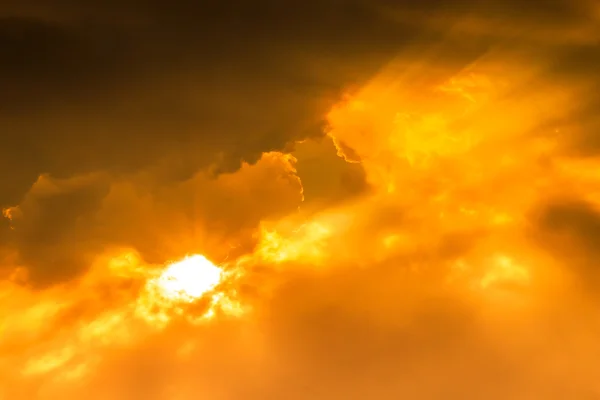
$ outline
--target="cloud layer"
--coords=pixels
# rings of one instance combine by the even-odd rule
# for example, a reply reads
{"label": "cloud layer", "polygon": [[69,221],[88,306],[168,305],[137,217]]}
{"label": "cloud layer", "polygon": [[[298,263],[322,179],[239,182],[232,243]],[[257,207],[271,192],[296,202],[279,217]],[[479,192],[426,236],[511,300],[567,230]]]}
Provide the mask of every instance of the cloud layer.
{"label": "cloud layer", "polygon": [[[600,228],[599,122],[600,8],[592,1],[548,1],[544,7],[516,1],[404,3],[384,1],[254,2],[121,1],[117,2],[29,1],[0,5],[0,209],[0,399],[282,399],[483,399],[598,399],[598,271]],[[147,286],[169,263],[190,254],[202,254],[223,269],[224,279],[214,292],[190,304],[156,303]],[[226,294],[240,303],[242,314],[222,309],[206,320],[201,319],[217,296]]]}

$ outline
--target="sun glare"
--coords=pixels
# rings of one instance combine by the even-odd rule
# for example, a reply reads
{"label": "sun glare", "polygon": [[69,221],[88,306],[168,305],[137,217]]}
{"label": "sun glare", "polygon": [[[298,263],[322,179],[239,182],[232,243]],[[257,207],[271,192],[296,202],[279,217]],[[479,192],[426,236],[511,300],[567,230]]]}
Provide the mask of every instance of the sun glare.
{"label": "sun glare", "polygon": [[220,267],[214,264],[202,255],[191,255],[181,260],[170,264],[157,276],[147,281],[145,288],[136,305],[136,314],[152,325],[159,328],[165,327],[174,316],[182,317],[192,323],[199,323],[215,317],[219,313],[237,317],[243,313],[243,308],[236,299],[237,295],[235,291],[223,289],[219,286],[227,279],[233,278]]}
{"label": "sun glare", "polygon": [[167,268],[155,282],[163,296],[167,298],[185,301],[192,301],[201,297],[208,292],[212,290],[221,282],[222,276],[222,270],[216,266],[203,256],[199,255],[192,255],[172,264]]}

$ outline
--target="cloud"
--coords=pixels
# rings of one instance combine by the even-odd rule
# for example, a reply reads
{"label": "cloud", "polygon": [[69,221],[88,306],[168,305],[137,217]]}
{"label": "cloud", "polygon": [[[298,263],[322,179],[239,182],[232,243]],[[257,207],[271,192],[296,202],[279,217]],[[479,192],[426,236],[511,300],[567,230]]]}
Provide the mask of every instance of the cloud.
{"label": "cloud", "polygon": [[[391,399],[490,398],[594,399],[598,397],[597,238],[599,232],[600,178],[596,142],[598,11],[592,1],[551,1],[543,7],[507,0],[482,3],[316,2],[239,1],[234,4],[154,1],[82,2],[59,0],[51,5],[37,0],[0,5],[0,83],[5,89],[0,94],[0,209],[0,399],[187,399],[200,397],[220,399]],[[199,253],[220,267],[221,283],[194,301],[161,297],[156,278],[174,261]],[[175,283],[194,285],[194,273]]]}
{"label": "cloud", "polygon": [[600,215],[596,206],[579,199],[558,199],[545,205],[536,213],[534,237],[552,254],[565,264],[570,277],[575,279],[577,286],[585,289],[586,293],[597,295],[598,272],[596,264],[600,255],[596,244],[600,233]]}
{"label": "cloud", "polygon": [[265,155],[253,166],[246,164],[235,174],[223,174],[216,178],[201,172],[188,180],[160,186],[141,178],[136,181],[110,181],[107,175],[94,175],[62,179],[52,178],[46,175],[41,177],[18,206],[7,209],[12,230],[8,232],[9,245],[18,252],[19,265],[28,266],[30,282],[42,286],[68,280],[87,270],[96,256],[109,248],[135,248],[145,260],[158,263],[192,252],[203,252],[223,259],[237,247],[250,245],[252,234],[261,220],[280,216],[293,211],[302,202],[302,185],[295,174],[294,159],[277,153],[270,153]]}
{"label": "cloud", "polygon": [[[458,293],[440,283],[430,283],[396,266],[388,265],[359,270],[348,268],[328,273],[305,273],[287,277],[271,298],[255,303],[258,311],[251,318],[197,327],[175,324],[161,332],[137,338],[136,346],[88,347],[82,362],[93,362],[93,354],[102,354],[101,361],[82,378],[68,380],[68,372],[76,372],[77,361],[49,374],[10,385],[8,394],[50,399],[60,394],[75,399],[87,391],[91,399],[111,397],[116,399],[143,396],[160,399],[176,396],[187,398],[201,393],[213,397],[235,398],[244,395],[248,398],[325,398],[333,396],[363,397],[373,393],[385,399],[411,395],[419,399],[437,398],[449,392],[467,398],[477,398],[483,394],[499,399],[531,392],[551,399],[586,395],[586,388],[593,387],[594,377],[587,372],[594,364],[593,356],[584,350],[593,344],[592,338],[578,333],[575,317],[559,319],[551,300],[542,308],[519,307],[503,313],[509,303],[488,303],[487,295],[462,289]],[[551,334],[547,329],[561,325],[565,329],[559,334]],[[555,346],[560,339],[568,353]]]}
{"label": "cloud", "polygon": [[[42,176],[17,209],[10,209],[12,227],[14,231],[13,238],[21,256],[21,262],[30,267],[31,278],[35,281],[46,281],[50,276],[60,280],[70,277],[80,264],[86,265],[90,262],[89,253],[93,254],[99,250],[98,244],[84,247],[78,251],[72,251],[79,247],[81,235],[86,233],[89,228],[85,223],[86,217],[98,207],[103,197],[108,194],[109,186],[107,181],[91,179],[75,179],[59,182],[54,182],[46,176]],[[68,251],[61,250],[65,245],[69,247]]]}
{"label": "cloud", "polygon": [[1,70],[3,91],[0,100],[3,124],[3,205],[14,205],[40,174],[47,173],[59,177],[107,170],[117,173],[138,171],[158,162],[179,161],[173,176],[190,177],[197,170],[213,165],[225,171],[236,171],[242,161],[256,162],[263,151],[279,150],[295,140],[320,134],[320,124],[327,109],[344,87],[353,81],[358,82],[393,55],[402,30],[391,23],[384,23],[366,7],[356,4],[337,12],[332,4],[296,3],[285,10],[274,3],[241,2],[231,9],[214,3],[201,6],[183,1],[167,6],[161,2],[149,2],[145,5],[129,2],[80,6],[64,1],[50,11],[39,2],[5,8],[0,24],[0,40],[4,49]]}
{"label": "cloud", "polygon": [[360,164],[347,163],[336,154],[335,144],[327,137],[317,141],[313,140],[296,145],[294,154],[298,161],[297,166],[297,173],[302,183],[304,199],[303,208],[318,209],[353,200],[357,197],[369,192],[369,187],[367,183],[364,170]]}

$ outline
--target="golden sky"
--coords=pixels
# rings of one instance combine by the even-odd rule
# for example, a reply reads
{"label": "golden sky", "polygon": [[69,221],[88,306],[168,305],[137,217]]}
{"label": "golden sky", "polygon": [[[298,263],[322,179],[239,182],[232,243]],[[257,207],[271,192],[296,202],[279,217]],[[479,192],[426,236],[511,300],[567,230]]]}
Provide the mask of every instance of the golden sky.
{"label": "golden sky", "polygon": [[600,400],[600,7],[596,0],[402,2],[385,0],[261,1],[139,1],[7,0],[0,9],[0,400],[189,400],[403,399],[422,400]]}

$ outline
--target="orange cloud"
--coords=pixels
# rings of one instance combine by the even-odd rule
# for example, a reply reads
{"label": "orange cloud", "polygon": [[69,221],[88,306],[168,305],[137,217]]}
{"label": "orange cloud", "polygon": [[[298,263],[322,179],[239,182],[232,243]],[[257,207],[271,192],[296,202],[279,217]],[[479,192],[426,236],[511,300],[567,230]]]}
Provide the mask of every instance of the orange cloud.
{"label": "orange cloud", "polygon": [[[598,150],[596,14],[590,2],[554,2],[542,8],[507,0],[466,7],[458,4],[401,5],[384,1],[348,4],[343,10],[331,2],[290,4],[285,14],[273,3],[240,4],[258,17],[251,22],[213,4],[214,19],[196,18],[197,6],[183,1],[167,8],[154,1],[142,9],[132,3],[95,5],[96,25],[84,31],[64,21],[80,21],[88,8],[59,2],[51,15],[40,2],[10,8],[21,17],[10,23],[0,19],[0,40],[16,47],[42,39],[4,33],[37,29],[48,37],[41,48],[55,49],[43,65],[22,70],[0,66],[9,82],[11,118],[0,114],[23,141],[10,141],[10,152],[0,159],[0,399],[31,399],[321,399],[588,399],[598,397],[598,245],[600,238],[600,183]],[[49,89],[30,103],[23,100],[37,87]],[[100,40],[110,30],[120,39]],[[336,95],[341,87],[351,88],[345,97]],[[204,42],[206,35],[217,38],[218,44]],[[38,137],[36,126],[51,135]]]}

